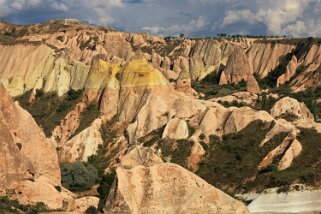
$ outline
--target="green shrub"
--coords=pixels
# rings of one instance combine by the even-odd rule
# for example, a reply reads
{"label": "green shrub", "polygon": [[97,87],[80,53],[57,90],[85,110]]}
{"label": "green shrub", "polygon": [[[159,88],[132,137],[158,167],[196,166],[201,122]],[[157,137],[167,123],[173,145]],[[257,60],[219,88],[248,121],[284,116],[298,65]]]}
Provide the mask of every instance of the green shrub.
{"label": "green shrub", "polygon": [[182,140],[176,140],[168,138],[159,139],[157,148],[160,148],[163,157],[171,157],[171,162],[178,164],[186,168],[187,168],[186,160],[189,155],[191,154],[191,150],[193,145],[193,142],[184,139]]}
{"label": "green shrub", "polygon": [[10,199],[6,196],[0,196],[0,213],[10,214],[12,213],[16,214],[17,213],[21,213],[21,211],[22,211],[27,214],[37,214],[43,212],[49,211],[45,204],[41,202],[39,202],[35,205],[26,205],[20,204],[18,200],[12,200]]}
{"label": "green shrub", "polygon": [[113,172],[103,175],[103,176],[100,182],[100,185],[97,190],[99,194],[100,199],[102,199],[106,198],[114,181],[116,175],[115,171],[111,171]]}
{"label": "green shrub", "polygon": [[61,164],[61,169],[62,185],[66,188],[72,191],[84,191],[88,190],[94,185],[98,178],[98,174],[96,168],[95,168],[89,164],[85,164],[78,161],[74,163],[67,163]]}
{"label": "green shrub", "polygon": [[[282,141],[285,136],[282,135],[268,143],[265,147],[261,148],[259,146],[260,143],[264,138],[268,130],[263,122],[259,121],[254,121],[238,133],[231,134],[224,136],[222,140],[215,136],[210,136],[210,144],[205,156],[199,167],[198,171],[195,173],[210,183],[221,189],[230,193],[234,193],[240,191],[248,191],[261,187],[265,188],[267,184],[266,182],[245,182],[251,178],[259,174],[257,167],[261,160],[273,149]],[[261,177],[269,173],[260,172]]]}

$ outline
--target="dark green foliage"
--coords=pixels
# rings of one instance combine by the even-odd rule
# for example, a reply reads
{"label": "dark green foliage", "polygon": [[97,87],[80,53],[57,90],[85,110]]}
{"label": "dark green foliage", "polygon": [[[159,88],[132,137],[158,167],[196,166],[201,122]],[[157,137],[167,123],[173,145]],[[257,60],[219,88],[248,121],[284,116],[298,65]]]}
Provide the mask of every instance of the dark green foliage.
{"label": "dark green foliage", "polygon": [[290,122],[292,122],[298,119],[299,119],[298,116],[292,113],[287,112],[287,113],[281,115],[280,118],[281,118]]}
{"label": "dark green foliage", "polygon": [[295,159],[293,164],[290,169],[295,171],[302,172],[300,178],[301,182],[312,184],[321,180],[321,159],[320,155],[321,149],[321,135],[314,130],[310,129],[302,129],[298,139],[301,143],[303,147],[302,153]]}
{"label": "dark green foliage", "polygon": [[96,169],[92,166],[89,164],[82,163],[78,161],[74,163],[65,163],[60,165],[61,169],[62,185],[66,188],[72,191],[85,191],[90,189],[95,183],[98,178],[98,174]]}
{"label": "dark green foliage", "polygon": [[257,101],[259,102],[257,102],[255,107],[258,109],[268,111],[268,113],[275,104],[278,100],[270,96],[268,97],[266,93],[263,92],[261,95],[260,100]]}
{"label": "dark green foliage", "polygon": [[100,183],[100,185],[97,190],[99,194],[100,199],[104,199],[108,194],[113,183],[116,176],[115,170],[110,173],[106,174],[102,176]]}
{"label": "dark green foliage", "polygon": [[236,134],[231,134],[224,137],[222,141],[217,138],[213,140],[209,146],[205,158],[201,163],[197,174],[203,178],[208,182],[223,190],[232,194],[239,192],[247,192],[253,190],[260,192],[267,188],[278,187],[282,187],[279,191],[286,191],[291,184],[302,183],[314,185],[321,180],[321,159],[320,155],[321,149],[321,135],[313,130],[303,129],[298,138],[303,147],[301,155],[295,159],[291,167],[283,171],[277,171],[277,165],[282,155],[278,156],[268,167],[259,171],[257,169],[258,163],[288,135],[284,133],[277,136],[261,148],[258,145],[264,137],[266,133],[269,129],[265,129],[263,123],[258,121],[251,124],[240,132]]}
{"label": "dark green foliage", "polygon": [[85,214],[98,214],[98,209],[96,208],[97,207],[91,206],[87,208],[85,212]]}
{"label": "dark green foliage", "polygon": [[109,166],[108,161],[108,159],[100,152],[103,150],[101,144],[98,149],[98,153],[97,155],[93,155],[88,158],[88,163],[92,165],[97,169],[99,177],[103,176],[104,174],[104,170]]}
{"label": "dark green foliage", "polygon": [[192,136],[195,132],[196,130],[197,129],[189,124],[186,125],[188,125],[189,135]]}
{"label": "dark green foliage", "polygon": [[50,93],[44,94],[44,92],[40,90],[36,90],[36,100],[33,104],[29,104],[29,98],[31,94],[31,91],[27,92],[23,95],[15,99],[19,101],[20,105],[30,113],[36,121],[38,125],[42,127],[47,137],[50,137],[52,131],[56,126],[60,124],[61,120],[66,116],[68,112],[70,112],[80,100],[83,91],[81,90],[77,91],[73,90],[68,91],[66,95],[62,97],[58,97],[56,93]]}
{"label": "dark green foliage", "polygon": [[80,124],[79,126],[72,136],[74,136],[81,132],[82,131],[90,126],[93,121],[99,117],[99,110],[97,105],[93,103],[90,103],[81,114],[80,117]]}
{"label": "dark green foliage", "polygon": [[249,105],[243,102],[239,102],[235,100],[233,102],[223,101],[225,102],[218,101],[218,103],[219,103],[225,107],[228,108],[233,106],[238,107],[248,106]]}
{"label": "dark green foliage", "polygon": [[94,40],[91,38],[89,39],[85,42],[80,45],[80,49],[83,50],[90,46],[90,43]]}
{"label": "dark green foliage", "polygon": [[246,84],[244,84],[244,81],[242,81],[238,84],[219,85],[211,83],[205,81],[203,82],[192,82],[192,88],[196,90],[197,92],[202,93],[206,96],[205,97],[201,99],[210,99],[212,98],[226,96],[234,93],[240,91],[246,91]]}
{"label": "dark green foliage", "polygon": [[171,162],[178,164],[186,168],[187,167],[186,162],[187,157],[190,155],[192,146],[193,146],[193,142],[191,142],[187,140],[176,140],[168,138],[164,138],[166,139],[161,139],[158,143],[157,149],[158,148],[160,148],[163,157],[167,157],[170,156],[171,158]]}
{"label": "dark green foliage", "polygon": [[39,213],[48,211],[48,209],[43,203],[39,202],[35,205],[23,205],[18,202],[18,200],[10,200],[8,197],[4,196],[0,196],[0,213],[9,214],[17,214],[21,213],[21,211],[27,214],[37,214]]}
{"label": "dark green foliage", "polygon": [[117,152],[116,150],[113,152],[108,156],[106,156],[107,149],[110,144],[114,143],[117,138],[117,132],[113,127],[113,126],[117,120],[117,116],[116,116],[111,119],[111,120],[104,124],[102,126],[100,130],[103,140],[103,145],[99,145],[98,151],[96,155],[93,155],[88,158],[88,163],[89,163],[95,167],[98,172],[98,183],[101,183],[100,184],[97,190],[99,194],[100,199],[103,200],[106,198],[109,192],[111,186],[116,175],[114,169],[111,173],[105,174],[105,169],[109,166],[109,162],[111,157],[114,157],[114,153]]}
{"label": "dark green foliage", "polygon": [[[281,142],[285,136],[282,135],[268,143],[265,147],[261,148],[258,146],[263,139],[268,131],[265,124],[260,121],[255,121],[238,133],[226,135],[221,141],[218,137],[212,136],[210,142],[205,158],[200,164],[199,170],[196,173],[208,182],[225,191],[232,193],[240,191],[247,191],[258,188],[261,184],[260,183],[248,184],[246,181],[253,176],[258,175],[257,167],[259,163],[265,156],[269,152]],[[263,185],[267,183],[262,183]]]}
{"label": "dark green foliage", "polygon": [[143,143],[144,146],[146,147],[150,147],[155,144],[158,140],[162,138],[162,134],[164,130],[165,126],[162,127],[151,132],[147,135],[138,139],[138,142]]}

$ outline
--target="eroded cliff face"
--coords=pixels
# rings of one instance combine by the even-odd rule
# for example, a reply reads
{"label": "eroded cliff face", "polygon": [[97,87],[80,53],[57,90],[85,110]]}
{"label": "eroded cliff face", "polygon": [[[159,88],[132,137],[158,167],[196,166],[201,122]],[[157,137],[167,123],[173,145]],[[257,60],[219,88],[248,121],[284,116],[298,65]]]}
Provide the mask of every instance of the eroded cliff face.
{"label": "eroded cliff face", "polygon": [[[21,108],[18,103],[13,101],[2,85],[0,87],[0,97],[1,101],[0,108],[1,109],[0,116],[1,131],[0,135],[1,139],[1,169],[0,171],[1,183],[0,187],[1,195],[8,195],[19,200],[22,203],[36,203],[41,201],[51,208],[56,209],[62,208],[64,202],[73,199],[66,194],[55,189],[55,186],[61,186],[60,168],[59,168],[57,152],[54,144],[47,139],[30,114]],[[51,197],[46,196],[51,195]]]}
{"label": "eroded cliff face", "polygon": [[[314,101],[306,104],[280,94],[271,93],[272,88],[261,92],[259,80],[269,80],[276,85],[289,84],[293,90],[303,90],[309,86],[318,87],[319,46],[313,42],[302,44],[287,44],[283,41],[260,41],[256,39],[165,39],[144,34],[133,34],[79,24],[58,23],[53,21],[46,24],[26,26],[27,33],[13,37],[10,43],[2,41],[0,47],[0,80],[4,87],[0,87],[0,130],[2,162],[0,169],[0,190],[2,195],[9,195],[25,203],[43,202],[51,208],[62,208],[66,210],[78,210],[77,203],[98,206],[98,198],[91,198],[97,186],[92,188],[90,197],[75,200],[75,195],[64,189],[61,193],[55,187],[61,185],[59,163],[87,162],[99,168],[101,176],[109,175],[115,167],[117,176],[109,194],[100,195],[100,204],[107,213],[189,213],[203,212],[208,213],[247,213],[245,206],[214,187],[223,189],[231,194],[262,190],[267,187],[278,186],[289,169],[294,171],[292,183],[309,181],[313,185],[317,184],[319,173],[315,172],[311,181],[308,170],[319,165],[313,149],[321,135],[321,125],[316,122],[316,112],[311,113]],[[48,114],[61,118],[57,121],[39,119],[43,112],[32,111],[39,100],[50,103],[51,109]],[[20,107],[11,97],[21,101],[31,112],[32,116]],[[9,187],[19,193],[11,195],[5,190]],[[40,127],[46,129],[47,123],[51,123],[45,135]],[[2,25],[1,31],[10,30],[10,26]],[[45,194],[54,195],[52,199],[45,198]],[[308,142],[307,133],[313,136]]]}
{"label": "eroded cliff face", "polygon": [[[127,61],[139,51],[154,67],[162,72],[167,79],[178,80],[185,79],[200,80],[211,74],[217,75],[222,84],[229,83],[237,83],[242,79],[247,80],[248,74],[257,73],[262,79],[277,66],[280,58],[293,50],[294,45],[289,45],[265,43],[256,43],[254,39],[202,39],[198,40],[188,39],[169,39],[165,41],[163,38],[155,37],[144,34],[134,34],[114,31],[106,29],[80,25],[62,25],[58,22],[27,26],[19,36],[14,36],[10,42],[2,42],[0,54],[2,66],[0,72],[0,79],[12,96],[18,96],[30,90],[42,89],[46,92],[56,92],[60,97],[70,89],[78,90],[83,88],[96,89],[109,77],[101,78],[96,84],[93,72],[95,71],[98,76],[110,66],[114,66],[117,61]],[[97,59],[113,62],[113,65],[102,65]],[[10,30],[8,26],[1,26],[3,31]],[[225,71],[221,75],[219,71],[226,67]],[[233,79],[230,75],[231,71],[235,74]]]}

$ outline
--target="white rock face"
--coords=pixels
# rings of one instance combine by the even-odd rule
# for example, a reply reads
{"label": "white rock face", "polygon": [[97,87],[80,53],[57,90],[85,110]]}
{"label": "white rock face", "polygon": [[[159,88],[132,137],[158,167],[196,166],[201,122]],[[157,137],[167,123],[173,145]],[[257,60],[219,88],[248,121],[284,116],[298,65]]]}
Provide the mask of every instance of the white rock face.
{"label": "white rock face", "polygon": [[93,122],[91,126],[87,128],[75,136],[67,142],[64,145],[59,153],[59,161],[62,162],[73,162],[77,160],[83,161],[87,161],[88,157],[92,155],[96,154],[97,150],[98,150],[98,146],[103,144],[103,140],[101,134],[99,130],[101,126],[101,119],[98,118]]}
{"label": "white rock face", "polygon": [[231,107],[232,112],[230,116],[226,122],[224,128],[224,134],[236,133],[242,130],[243,129],[252,122],[258,120],[260,120],[264,122],[264,123],[268,123],[274,120],[274,119],[268,112],[264,111],[256,111],[248,107],[243,107],[239,108]]}
{"label": "white rock face", "polygon": [[269,193],[259,195],[248,207],[251,214],[266,214],[270,213],[277,214],[303,213],[319,213],[321,210],[321,190],[311,191],[306,190],[304,191],[298,191],[278,194],[275,190]]}
{"label": "white rock face", "polygon": [[298,118],[296,119],[312,119],[313,121],[313,116],[311,112],[309,110],[304,103],[301,103],[299,102],[295,99],[288,97],[284,97],[286,98],[283,98],[277,102],[276,103],[271,110],[271,115],[276,118],[278,118],[285,114],[290,114],[296,117]]}
{"label": "white rock face", "polygon": [[183,120],[176,118],[173,119],[172,118],[166,126],[163,133],[162,138],[166,138],[167,137],[174,139],[186,139],[189,135],[189,133],[187,123]]}

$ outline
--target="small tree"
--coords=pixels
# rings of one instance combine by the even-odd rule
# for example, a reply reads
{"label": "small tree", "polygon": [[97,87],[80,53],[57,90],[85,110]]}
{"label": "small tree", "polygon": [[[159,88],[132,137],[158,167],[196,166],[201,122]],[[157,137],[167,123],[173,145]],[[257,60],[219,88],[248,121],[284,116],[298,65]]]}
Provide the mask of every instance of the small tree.
{"label": "small tree", "polygon": [[90,189],[95,183],[98,178],[98,174],[96,169],[92,166],[89,164],[85,164],[78,161],[74,163],[66,163],[61,165],[61,169],[62,185],[66,188],[72,191],[85,191]]}

